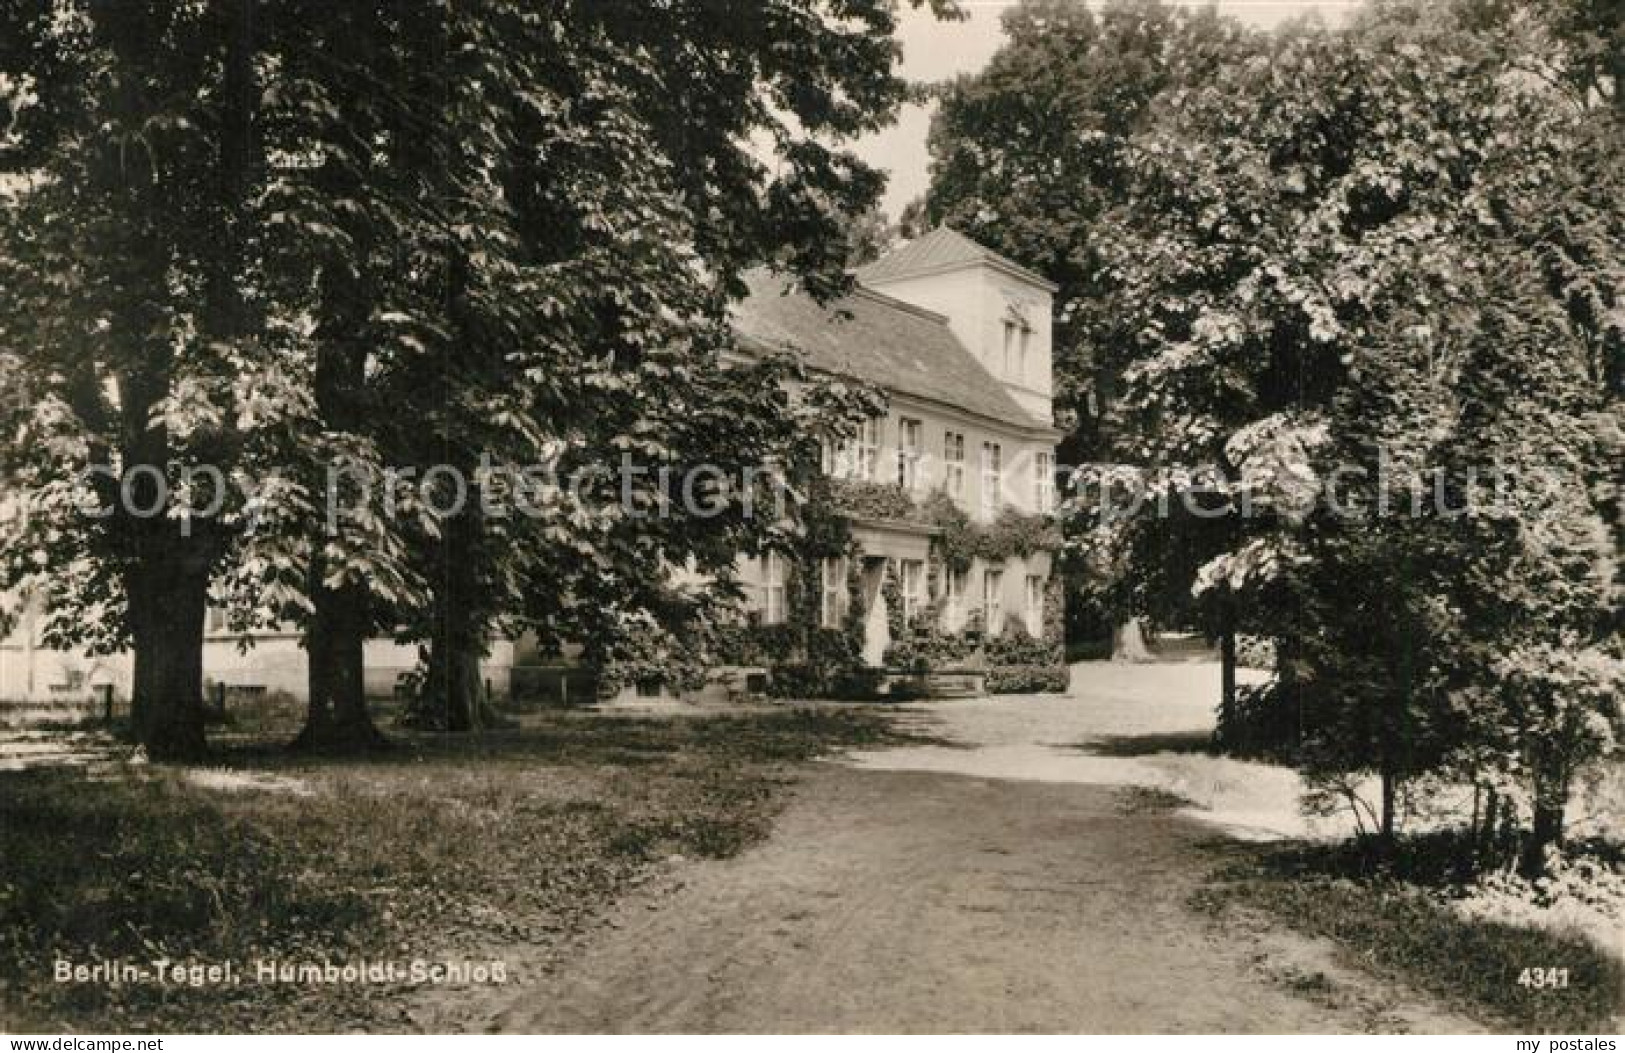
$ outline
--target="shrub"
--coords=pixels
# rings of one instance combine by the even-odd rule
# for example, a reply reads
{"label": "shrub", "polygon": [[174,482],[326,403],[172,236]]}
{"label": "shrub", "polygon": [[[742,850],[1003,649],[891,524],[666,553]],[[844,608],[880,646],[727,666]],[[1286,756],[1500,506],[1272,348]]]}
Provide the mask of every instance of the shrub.
{"label": "shrub", "polygon": [[768,692],[775,698],[812,698],[821,695],[824,678],[824,670],[810,663],[781,663],[771,668]]}
{"label": "shrub", "polygon": [[985,683],[988,691],[993,694],[1062,693],[1068,690],[1070,685],[1070,670],[1068,666],[1058,663],[990,667],[987,671]]}
{"label": "shrub", "polygon": [[1004,632],[988,641],[984,650],[989,667],[1029,665],[1060,664],[1065,660],[1062,646],[1035,637],[1018,621],[1008,621]]}
{"label": "shrub", "polygon": [[739,666],[768,665],[790,654],[797,645],[797,630],[789,624],[765,625],[738,623],[714,626],[711,630],[711,656],[717,664]]}
{"label": "shrub", "polygon": [[937,630],[917,630],[887,648],[883,663],[888,669],[921,672],[971,664],[975,657],[976,647],[961,633],[950,633]]}
{"label": "shrub", "polygon": [[658,685],[676,693],[698,689],[706,682],[707,668],[703,658],[689,642],[650,622],[634,624],[611,642],[598,664],[597,693],[600,699],[611,699],[627,686],[649,684]]}
{"label": "shrub", "polygon": [[1070,670],[1065,661],[1064,649],[1060,644],[1035,637],[1018,622],[1012,622],[1003,634],[988,641],[984,650],[987,666],[986,686],[989,692],[996,694],[1051,692],[1064,692],[1070,687]]}
{"label": "shrub", "polygon": [[859,666],[834,666],[805,662],[781,664],[773,667],[770,675],[769,692],[772,696],[782,698],[822,698],[857,701],[875,700],[881,697],[882,671]]}

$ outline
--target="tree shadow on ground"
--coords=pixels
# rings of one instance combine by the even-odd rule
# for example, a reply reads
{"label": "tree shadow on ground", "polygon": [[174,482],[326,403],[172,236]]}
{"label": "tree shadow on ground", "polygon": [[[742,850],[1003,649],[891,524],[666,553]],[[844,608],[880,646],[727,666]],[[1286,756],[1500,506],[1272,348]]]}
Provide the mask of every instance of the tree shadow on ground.
{"label": "tree shadow on ground", "polygon": [[1074,747],[1084,752],[1106,757],[1127,758],[1145,756],[1162,753],[1194,753],[1217,755],[1210,732],[1195,730],[1183,732],[1112,736],[1101,736]]}
{"label": "tree shadow on ground", "polygon": [[944,744],[886,714],[867,709],[765,708],[759,711],[658,717],[582,710],[555,710],[529,715],[519,725],[459,734],[420,731],[381,719],[389,747],[352,755],[296,752],[286,748],[296,728],[240,736],[218,735],[207,767],[270,769],[372,768],[467,762],[573,766],[602,765],[629,767],[657,764],[679,754],[700,754],[727,761],[792,762],[809,760],[833,748],[867,748],[891,745]]}

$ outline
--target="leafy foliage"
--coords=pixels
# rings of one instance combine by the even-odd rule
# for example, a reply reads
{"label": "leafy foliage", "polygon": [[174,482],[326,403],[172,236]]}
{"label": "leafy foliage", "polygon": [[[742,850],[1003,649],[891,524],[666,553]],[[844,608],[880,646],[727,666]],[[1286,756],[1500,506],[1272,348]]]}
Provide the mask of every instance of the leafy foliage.
{"label": "leafy foliage", "polygon": [[[897,6],[887,1],[769,0],[719,16],[705,0],[662,5],[486,0],[445,9],[283,0],[213,0],[198,4],[7,4],[0,8],[0,174],[9,202],[0,222],[0,303],[8,396],[0,423],[0,471],[21,511],[0,548],[0,586],[32,589],[49,608],[51,642],[136,647],[138,709],[149,700],[174,719],[149,745],[189,754],[203,748],[196,673],[205,603],[228,603],[238,628],[295,621],[340,672],[381,626],[427,646],[425,720],[454,728],[478,723],[477,662],[493,632],[533,631],[547,647],[573,636],[608,654],[649,621],[671,634],[726,598],[734,557],[784,540],[783,520],[750,512],[771,486],[739,482],[746,469],[804,461],[814,437],[865,398],[838,385],[814,385],[787,360],[738,360],[726,314],[745,267],[769,261],[826,298],[846,289],[846,222],[874,205],[882,178],[837,143],[888,122],[909,91],[895,71]],[[452,478],[513,494],[515,476],[539,464],[587,484],[531,488],[521,516],[456,501]],[[120,481],[149,471],[153,516],[83,517],[86,505],[113,505]],[[671,488],[698,464],[737,482],[709,487],[703,515]],[[232,480],[218,506],[202,506],[184,471],[208,463]],[[675,589],[663,567],[688,566],[721,582],[714,595]],[[640,469],[623,488],[617,469],[626,458]],[[318,682],[311,714],[334,701]],[[350,708],[361,706],[358,675],[349,675]]]}
{"label": "leafy foliage", "polygon": [[[1150,3],[1110,5],[1098,16],[1075,4],[1032,0],[1006,15],[1011,39],[985,73],[949,87],[932,137],[936,163],[930,208],[1062,284],[1061,389],[1078,418],[1071,448],[1103,462],[1079,477],[1069,545],[1098,605],[1265,637],[1275,646],[1277,682],[1221,714],[1225,738],[1248,749],[1291,749],[1325,788],[1369,772],[1383,777],[1389,823],[1401,785],[1436,775],[1474,783],[1521,812],[1534,856],[1561,830],[1561,806],[1578,771],[1619,749],[1620,512],[1618,502],[1625,240],[1617,85],[1619,30],[1603,4],[1375,4],[1344,32],[1292,24],[1268,35]],[[1095,515],[1100,493],[1126,499]]]}

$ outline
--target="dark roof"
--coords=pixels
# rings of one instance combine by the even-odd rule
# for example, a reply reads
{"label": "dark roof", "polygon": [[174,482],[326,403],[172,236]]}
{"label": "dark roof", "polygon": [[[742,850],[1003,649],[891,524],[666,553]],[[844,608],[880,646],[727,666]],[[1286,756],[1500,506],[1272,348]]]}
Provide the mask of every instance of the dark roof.
{"label": "dark roof", "polygon": [[1014,274],[1054,292],[1056,286],[1046,278],[998,254],[947,226],[942,226],[901,246],[857,272],[859,279],[870,284],[882,284],[888,281],[949,270],[975,263],[985,263]]}
{"label": "dark roof", "polygon": [[957,407],[971,413],[1019,427],[1048,428],[1050,423],[1038,421],[1024,409],[951,333],[943,316],[861,287],[843,299],[823,307],[800,290],[787,292],[792,283],[789,278],[759,268],[745,275],[750,294],[734,308],[735,327],[745,344],[765,350],[793,350],[813,369],[870,382],[886,389]]}

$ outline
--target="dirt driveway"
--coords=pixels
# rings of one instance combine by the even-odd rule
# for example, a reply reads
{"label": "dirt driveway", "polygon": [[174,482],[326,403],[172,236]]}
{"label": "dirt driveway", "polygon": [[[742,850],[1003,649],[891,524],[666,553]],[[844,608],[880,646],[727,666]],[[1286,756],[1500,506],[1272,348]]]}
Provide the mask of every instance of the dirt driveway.
{"label": "dirt driveway", "polygon": [[[1189,898],[1229,842],[1223,828],[1165,809],[1136,806],[1134,794],[1110,783],[1111,766],[1071,768],[1089,728],[1135,726],[1107,683],[1085,680],[1071,698],[947,704],[918,713],[967,749],[889,751],[822,765],[804,780],[770,841],[729,861],[680,864],[616,908],[604,927],[546,961],[517,961],[515,982],[504,988],[438,993],[411,1014],[420,1027],[537,1032],[1003,1032],[1465,1031],[1477,1026],[1336,964],[1325,945],[1231,920],[1230,926],[1192,911]],[[1149,746],[1179,730],[1139,727]],[[1172,702],[1150,724],[1184,721]],[[1124,736],[1108,735],[1110,749],[1122,754]]]}

